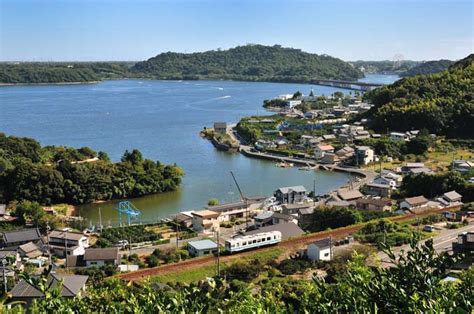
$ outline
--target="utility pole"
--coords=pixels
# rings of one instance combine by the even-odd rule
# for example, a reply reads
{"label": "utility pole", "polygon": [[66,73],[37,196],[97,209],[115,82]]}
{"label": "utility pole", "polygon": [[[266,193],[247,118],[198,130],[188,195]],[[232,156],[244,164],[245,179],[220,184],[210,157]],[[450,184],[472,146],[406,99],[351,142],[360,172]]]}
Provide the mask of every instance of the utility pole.
{"label": "utility pole", "polygon": [[220,242],[219,229],[217,232],[217,277],[220,277]]}
{"label": "utility pole", "polygon": [[99,207],[99,229],[101,234],[102,232],[103,227],[102,224],[102,218],[101,211],[101,207]]}
{"label": "utility pole", "polygon": [[330,252],[330,259],[332,262],[333,256],[333,250],[332,237],[329,238],[330,242],[329,240]]}
{"label": "utility pole", "polygon": [[2,258],[3,274],[3,279],[4,291],[5,295],[7,294],[8,290],[7,285],[6,268],[7,262],[5,257],[3,260]]}
{"label": "utility pole", "polygon": [[68,230],[66,229],[64,234],[64,238],[65,242],[64,240],[65,257],[65,266],[66,270],[68,268],[67,255],[67,234]]}
{"label": "utility pole", "polygon": [[49,223],[49,221],[47,221],[47,227],[46,225],[47,232],[46,237],[47,235],[48,251],[48,256],[49,264],[52,268],[52,260],[50,246],[50,241],[49,237],[50,229],[51,229]]}
{"label": "utility pole", "polygon": [[245,216],[246,222],[246,228],[248,229],[249,226],[248,225],[249,214],[248,207],[248,199],[245,197],[244,196],[236,179],[232,171],[230,171],[232,177],[237,187],[241,197],[241,200],[245,202],[246,212],[246,218]]}

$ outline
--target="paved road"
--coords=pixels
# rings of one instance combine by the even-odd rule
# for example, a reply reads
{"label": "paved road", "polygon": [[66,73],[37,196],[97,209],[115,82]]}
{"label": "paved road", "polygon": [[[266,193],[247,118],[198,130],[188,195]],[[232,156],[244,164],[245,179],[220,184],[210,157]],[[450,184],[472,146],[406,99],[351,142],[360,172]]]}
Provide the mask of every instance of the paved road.
{"label": "paved road", "polygon": [[[465,232],[474,231],[474,223],[471,222],[469,225],[456,229],[444,229],[440,231],[438,235],[432,237],[433,241],[433,246],[437,253],[450,252],[452,249],[452,244],[457,238],[458,234]],[[388,257],[385,253],[380,252],[379,255],[381,259],[383,267],[388,267],[393,266]],[[409,245],[402,245],[404,246],[398,247],[393,250],[396,256],[398,256],[402,250],[406,252],[411,249]],[[420,242],[420,244],[425,242],[426,240]]]}

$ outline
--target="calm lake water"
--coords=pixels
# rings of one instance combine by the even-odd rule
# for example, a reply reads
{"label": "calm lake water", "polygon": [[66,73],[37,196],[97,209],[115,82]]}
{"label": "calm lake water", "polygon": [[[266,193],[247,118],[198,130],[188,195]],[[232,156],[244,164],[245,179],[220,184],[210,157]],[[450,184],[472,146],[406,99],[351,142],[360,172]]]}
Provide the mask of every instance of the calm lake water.
{"label": "calm lake water", "polygon": [[[316,94],[330,95],[339,89],[299,84],[262,83],[222,81],[156,81],[123,80],[81,85],[17,86],[0,88],[0,131],[10,135],[33,137],[44,145],[64,145],[76,147],[88,146],[97,151],[106,151],[113,160],[118,160],[126,149],[138,148],[146,158],[179,165],[186,173],[181,187],[178,191],[153,195],[131,200],[142,212],[141,221],[150,221],[165,217],[179,211],[202,208],[212,196],[222,202],[237,201],[239,196],[229,172],[233,171],[246,195],[270,195],[280,186],[303,185],[309,190],[313,190],[313,181],[316,181],[316,192],[322,194],[334,189],[348,181],[348,175],[341,173],[300,171],[296,168],[284,169],[276,167],[273,162],[247,158],[242,155],[216,151],[210,142],[199,137],[199,131],[205,126],[211,126],[216,121],[237,122],[242,116],[267,114],[261,107],[264,99],[298,90],[307,94],[312,87]],[[101,208],[104,223],[116,224],[118,220],[115,201],[106,203],[86,205],[79,208],[79,214],[94,223],[98,222],[98,208]],[[374,77],[372,81],[379,81],[387,77]]]}

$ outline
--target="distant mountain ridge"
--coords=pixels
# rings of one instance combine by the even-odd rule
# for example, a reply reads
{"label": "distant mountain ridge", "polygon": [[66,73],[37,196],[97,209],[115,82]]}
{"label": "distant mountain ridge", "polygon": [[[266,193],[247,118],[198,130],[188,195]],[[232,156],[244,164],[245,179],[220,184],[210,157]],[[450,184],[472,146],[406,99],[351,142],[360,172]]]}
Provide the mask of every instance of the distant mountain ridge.
{"label": "distant mountain ridge", "polygon": [[383,131],[389,130],[400,131],[427,129],[429,132],[454,138],[463,138],[470,139],[474,138],[474,80],[474,53],[455,63],[446,70],[439,73],[404,78],[390,85],[375,89],[375,90],[365,95],[375,106],[364,115],[369,121],[371,127],[376,130]]}
{"label": "distant mountain ridge", "polygon": [[437,73],[445,70],[455,63],[455,61],[448,60],[444,59],[440,59],[442,60],[437,60],[424,62],[400,74],[400,76],[405,77],[419,75],[423,75]]}
{"label": "distant mountain ridge", "polygon": [[216,50],[194,53],[178,53],[170,52],[162,53],[146,61],[136,63],[131,69],[132,73],[143,74],[155,79],[225,79],[251,81],[275,81],[298,82],[309,82],[314,78],[324,79],[356,80],[363,77],[363,73],[342,60],[333,57],[308,53],[298,49],[286,48],[276,45],[272,46],[256,45],[246,45],[224,50]]}

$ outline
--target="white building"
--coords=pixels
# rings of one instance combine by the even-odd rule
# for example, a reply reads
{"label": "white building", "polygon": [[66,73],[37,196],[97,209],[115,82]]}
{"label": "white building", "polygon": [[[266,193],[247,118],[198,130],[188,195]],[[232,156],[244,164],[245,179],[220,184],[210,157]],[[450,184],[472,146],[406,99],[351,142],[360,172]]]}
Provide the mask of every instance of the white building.
{"label": "white building", "polygon": [[428,207],[429,201],[423,196],[415,196],[417,197],[406,198],[402,200],[399,206],[401,210],[412,210],[410,211],[423,209]]}
{"label": "white building", "polygon": [[80,255],[84,255],[85,249],[89,247],[89,238],[81,233],[58,230],[53,230],[49,235],[49,242],[51,250],[54,254],[64,257],[67,255],[73,255],[75,256]]}
{"label": "white building", "polygon": [[405,141],[407,140],[407,136],[406,133],[394,132],[390,132],[390,139],[394,140],[395,141]]}
{"label": "white building", "polygon": [[194,241],[192,241],[188,242],[188,250],[191,255],[194,256],[198,257],[199,256],[203,256],[212,254],[217,253],[218,247],[217,243],[211,240],[207,239],[204,240]]}
{"label": "white building", "polygon": [[313,261],[318,261],[320,260],[327,261],[331,260],[331,241],[330,237],[325,239],[319,240],[312,243],[308,245],[306,254],[307,254],[308,259],[309,259]]}
{"label": "white building", "polygon": [[374,150],[371,148],[367,146],[359,146],[361,147],[357,147],[356,153],[356,157],[358,161],[359,164],[367,165],[368,164],[375,161],[374,154]]}

